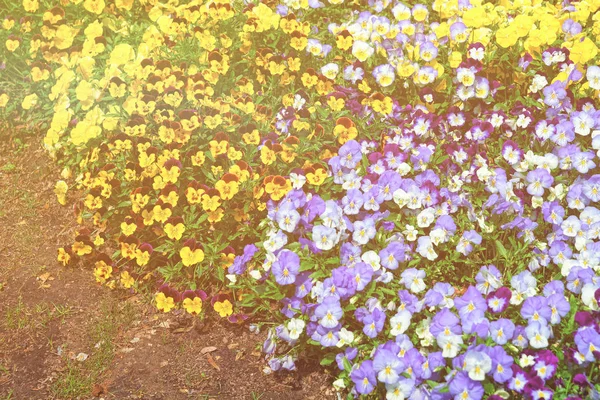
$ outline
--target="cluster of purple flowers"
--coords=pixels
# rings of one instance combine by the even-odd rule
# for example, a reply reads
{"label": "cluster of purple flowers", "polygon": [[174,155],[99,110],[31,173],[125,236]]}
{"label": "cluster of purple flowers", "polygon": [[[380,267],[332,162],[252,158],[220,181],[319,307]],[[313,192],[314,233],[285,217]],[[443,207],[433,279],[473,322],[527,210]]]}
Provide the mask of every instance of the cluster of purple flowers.
{"label": "cluster of purple flowers", "polygon": [[[295,358],[304,344],[320,345],[340,369],[337,388],[346,388],[352,395],[385,394],[386,399],[500,399],[509,396],[533,399],[600,397],[591,378],[600,379],[594,367],[600,360],[600,173],[597,167],[600,145],[600,112],[597,108],[600,68],[592,66],[583,74],[570,59],[568,48],[547,47],[537,59],[526,53],[517,65],[529,75],[528,98],[508,101],[497,107],[493,99],[508,82],[496,81],[486,68],[486,44],[465,44],[466,57],[453,68],[450,106],[434,108],[435,94],[428,85],[436,81],[438,72],[430,63],[440,55],[445,42],[465,42],[470,30],[459,18],[449,26],[449,37],[438,38],[434,32],[440,25],[425,23],[427,7],[377,1],[351,21],[329,27],[331,34],[346,30],[355,38],[351,53],[360,61],[343,68],[344,86],[337,86],[354,118],[385,126],[381,140],[371,140],[367,134],[344,142],[328,161],[330,177],[323,191],[301,182],[280,201],[268,204],[262,268],[253,271],[252,279],[263,282],[270,279],[280,285],[285,322],[270,332],[264,348],[272,370],[293,368]],[[376,110],[354,86],[369,73],[363,59],[369,57],[380,48],[388,59],[372,68],[372,74],[382,89],[394,83],[403,67],[416,69],[412,81],[421,101],[411,106],[393,97],[389,113]],[[583,27],[570,18],[562,23],[562,33],[566,39],[579,34]],[[407,61],[407,48],[418,48],[420,62]],[[459,1],[459,8],[468,8],[468,2]],[[397,23],[382,15],[391,12]],[[391,40],[387,33],[400,30]],[[248,261],[242,257],[236,266]]]}
{"label": "cluster of purple flowers", "polygon": [[[293,287],[285,290],[283,314],[291,319],[268,338],[267,353],[275,356],[278,340],[294,347],[301,335],[325,348],[344,349],[335,357],[342,374],[338,386],[352,381],[351,391],[357,395],[373,393],[381,382],[389,398],[482,399],[485,381],[527,398],[548,399],[561,387],[553,380],[560,363],[584,371],[599,360],[600,338],[598,303],[600,296],[600,279],[595,272],[599,262],[597,244],[585,233],[600,220],[600,213],[581,190],[581,214],[566,217],[566,212],[580,211],[555,197],[543,198],[554,189],[555,180],[547,168],[538,166],[525,173],[509,168],[492,171],[486,167],[486,159],[473,152],[464,151],[471,162],[429,166],[422,158],[412,158],[426,141],[418,142],[408,125],[403,133],[393,134],[378,152],[376,143],[348,141],[329,162],[333,182],[330,199],[307,190],[293,189],[280,203],[269,203],[270,231],[264,244],[267,253],[261,280],[272,276],[279,285]],[[473,283],[460,295],[451,283],[438,282],[427,289],[427,262],[440,261],[439,252],[452,260],[484,252],[482,242],[496,236],[500,225],[500,232],[516,229],[521,243],[536,244],[523,271],[502,272],[494,264],[480,267]],[[489,198],[478,203],[466,192],[455,190],[456,172],[461,164],[460,182],[482,188]],[[557,268],[558,276],[546,282],[540,294],[538,286],[545,278],[534,275],[542,267]],[[570,340],[566,358],[553,352],[551,342],[558,338]],[[580,312],[564,333],[565,319],[574,315],[570,301],[591,311]],[[274,356],[269,366],[276,371],[280,365],[294,365],[289,353],[282,359]],[[363,158],[380,166],[381,170],[362,171],[359,166]],[[548,238],[539,237],[537,213],[543,218]],[[426,115],[418,110],[406,110],[415,122]],[[579,385],[574,392],[584,396],[589,385]],[[333,269],[319,265],[327,254]],[[578,174],[574,185],[585,185],[584,176]],[[314,263],[314,267],[302,273],[302,263]],[[544,199],[537,208],[530,205],[536,197]],[[408,138],[413,148],[397,144]],[[513,141],[512,151],[521,151]],[[300,246],[293,248],[292,237]]]}

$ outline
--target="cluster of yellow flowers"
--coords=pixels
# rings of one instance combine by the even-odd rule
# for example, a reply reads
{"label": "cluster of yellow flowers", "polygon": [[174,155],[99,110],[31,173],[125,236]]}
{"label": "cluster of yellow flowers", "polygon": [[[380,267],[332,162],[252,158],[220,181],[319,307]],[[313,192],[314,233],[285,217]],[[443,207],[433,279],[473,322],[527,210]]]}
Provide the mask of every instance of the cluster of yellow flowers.
{"label": "cluster of yellow flowers", "polygon": [[[327,178],[326,168],[311,161],[321,158],[323,148],[307,142],[302,145],[300,138],[311,134],[310,113],[297,118],[296,135],[282,135],[274,130],[273,113],[294,103],[293,85],[302,64],[299,56],[281,57],[282,48],[273,45],[270,31],[280,35],[290,24],[308,34],[309,24],[281,18],[273,8],[262,3],[255,6],[220,0],[183,2],[171,1],[63,1],[59,5],[27,0],[11,12],[28,15],[29,29],[8,37],[5,45],[15,63],[28,66],[22,73],[31,78],[29,93],[13,108],[11,90],[2,93],[1,104],[7,112],[30,111],[35,118],[49,117],[43,143],[45,147],[64,167],[62,178],[54,189],[60,204],[75,200],[82,228],[73,244],[59,249],[59,261],[65,266],[83,258],[93,260],[95,280],[110,287],[137,288],[165,279],[183,290],[211,283],[216,290],[223,284],[225,272],[239,250],[257,238],[252,220],[260,220],[268,200],[279,200],[293,187],[288,172],[294,167],[307,170],[309,183],[317,187]],[[19,29],[18,23],[3,26],[8,33]],[[117,251],[109,257],[105,254],[116,247]]]}

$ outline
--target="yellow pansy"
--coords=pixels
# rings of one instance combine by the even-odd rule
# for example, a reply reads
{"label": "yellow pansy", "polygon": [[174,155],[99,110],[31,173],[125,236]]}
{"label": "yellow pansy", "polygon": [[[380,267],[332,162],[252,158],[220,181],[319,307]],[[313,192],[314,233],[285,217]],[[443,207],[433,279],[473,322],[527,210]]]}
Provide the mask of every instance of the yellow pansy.
{"label": "yellow pansy", "polygon": [[198,249],[193,250],[186,246],[180,250],[180,256],[182,260],[182,264],[185,266],[189,266],[197,264],[203,261],[205,256],[203,250],[198,248]]}
{"label": "yellow pansy", "polygon": [[121,231],[123,235],[128,236],[132,235],[136,230],[137,229],[137,225],[134,223],[128,223],[124,221],[120,225]]}
{"label": "yellow pansy", "polygon": [[167,235],[168,238],[172,240],[180,240],[183,235],[185,231],[185,226],[182,222],[175,224],[169,223],[165,224],[164,230]]}
{"label": "yellow pansy", "polygon": [[130,275],[128,271],[123,271],[120,276],[120,282],[123,288],[127,289],[131,288],[134,284],[135,282],[134,278]]}
{"label": "yellow pansy", "polygon": [[517,35],[520,38],[527,36],[527,35],[532,28],[534,21],[533,17],[520,14],[516,16],[514,20],[511,24],[514,28]]}
{"label": "yellow pansy", "polygon": [[478,42],[486,46],[488,45],[492,37],[493,33],[494,32],[490,29],[485,27],[483,27],[473,30],[471,40],[471,42],[475,43]]}
{"label": "yellow pansy", "polygon": [[328,176],[327,172],[325,169],[321,168],[317,168],[314,172],[309,172],[306,174],[307,182],[313,185],[317,186],[322,184]]}
{"label": "yellow pansy", "polygon": [[8,102],[10,99],[9,95],[6,93],[0,93],[0,108],[5,108],[8,103]]}
{"label": "yellow pansy", "polygon": [[164,312],[166,313],[168,312],[175,307],[174,299],[171,297],[167,297],[164,293],[160,292],[155,297],[156,305],[159,310]]}
{"label": "yellow pansy", "polygon": [[201,312],[203,303],[201,298],[199,297],[194,297],[193,299],[187,298],[184,299],[182,303],[184,309],[189,313],[193,315],[197,315]]}
{"label": "yellow pansy", "polygon": [[279,14],[275,13],[273,10],[263,3],[259,3],[258,5],[252,9],[252,13],[258,18],[259,22],[259,29],[257,29],[258,32],[269,29],[273,28],[277,28],[279,25],[280,18]]}
{"label": "yellow pansy", "polygon": [[23,6],[26,12],[35,13],[38,9],[39,8],[39,4],[38,0],[23,0]]}
{"label": "yellow pansy", "polygon": [[595,58],[598,53],[598,48],[594,42],[586,36],[582,41],[578,40],[575,41],[570,48],[566,46],[570,50],[570,54],[569,58],[576,63],[583,64],[587,63],[591,59]]}
{"label": "yellow pansy", "polygon": [[115,65],[122,65],[134,59],[135,55],[134,49],[128,44],[122,43],[115,46],[110,55],[109,63]]}
{"label": "yellow pansy", "polygon": [[215,185],[215,187],[219,192],[221,199],[226,200],[232,199],[234,195],[238,193],[239,189],[238,178],[233,174],[228,173],[224,178],[218,181]]}
{"label": "yellow pansy", "polygon": [[71,254],[64,248],[62,247],[58,249],[58,253],[57,260],[60,263],[64,266],[65,266],[70,263],[71,258]]}
{"label": "yellow pansy", "polygon": [[276,160],[276,153],[270,148],[265,145],[261,148],[260,153],[260,158],[263,164],[268,165],[269,165],[273,164]]}
{"label": "yellow pansy", "polygon": [[220,196],[218,195],[206,194],[206,193],[202,195],[202,206],[204,210],[209,211],[214,211],[220,206],[221,202]]}
{"label": "yellow pansy", "polygon": [[19,48],[21,42],[20,39],[15,37],[11,35],[12,36],[9,36],[5,43],[6,47],[10,52],[14,52],[17,48]]}
{"label": "yellow pansy", "polygon": [[221,221],[224,215],[224,211],[223,208],[219,208],[214,211],[210,211],[206,214],[208,214],[208,218],[207,219],[210,224],[215,223]]}
{"label": "yellow pansy", "polygon": [[66,203],[66,195],[68,188],[68,186],[66,182],[62,180],[60,180],[56,183],[54,191],[57,196],[58,201],[61,205],[65,205]]}
{"label": "yellow pansy", "polygon": [[78,31],[78,29],[69,26],[64,24],[60,25],[56,31],[56,34],[54,38],[54,44],[58,49],[63,50],[68,49],[72,45]]}
{"label": "yellow pansy", "polygon": [[85,0],[84,3],[84,7],[87,11],[100,15],[104,9],[105,8],[105,4],[104,0]]}
{"label": "yellow pansy", "polygon": [[36,105],[37,105],[39,99],[37,94],[33,93],[25,97],[22,102],[21,105],[24,110],[29,110]]}
{"label": "yellow pansy", "polygon": [[487,13],[485,9],[481,6],[476,6],[478,7],[473,7],[469,9],[464,12],[462,18],[463,22],[467,27],[471,27],[478,28],[483,26],[486,22],[486,17]]}
{"label": "yellow pansy", "polygon": [[91,125],[88,121],[83,120],[78,122],[74,129],[72,130],[70,135],[71,141],[76,146],[85,144],[90,140],[97,137],[101,134],[102,130],[99,126]]}
{"label": "yellow pansy", "polygon": [[103,284],[111,277],[113,269],[112,266],[111,266],[107,264],[103,261],[99,261],[95,263],[94,275],[96,279],[97,282]]}
{"label": "yellow pansy", "polygon": [[218,302],[220,301],[215,302],[213,306],[214,310],[222,317],[226,317],[230,316],[233,312],[233,307],[230,301],[226,299],[222,302]]}
{"label": "yellow pansy", "polygon": [[518,35],[513,25],[508,25],[510,26],[499,29],[496,33],[496,41],[501,47],[506,48],[513,46],[518,41]]}

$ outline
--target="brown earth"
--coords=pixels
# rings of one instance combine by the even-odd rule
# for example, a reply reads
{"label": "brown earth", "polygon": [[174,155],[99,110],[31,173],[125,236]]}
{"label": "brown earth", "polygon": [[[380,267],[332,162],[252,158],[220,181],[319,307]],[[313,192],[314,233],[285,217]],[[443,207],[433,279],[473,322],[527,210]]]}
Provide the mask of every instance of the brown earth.
{"label": "brown earth", "polygon": [[96,284],[90,267],[64,268],[56,262],[57,247],[71,242],[77,227],[70,207],[59,206],[52,191],[59,173],[35,139],[24,137],[3,138],[0,134],[0,400],[17,399],[204,399],[336,399],[330,389],[331,377],[308,359],[297,372],[280,375],[265,375],[262,371],[265,365],[259,350],[265,333],[251,334],[246,326],[234,327],[216,321],[201,323],[184,315],[159,313],[142,297],[121,291],[112,291]]}

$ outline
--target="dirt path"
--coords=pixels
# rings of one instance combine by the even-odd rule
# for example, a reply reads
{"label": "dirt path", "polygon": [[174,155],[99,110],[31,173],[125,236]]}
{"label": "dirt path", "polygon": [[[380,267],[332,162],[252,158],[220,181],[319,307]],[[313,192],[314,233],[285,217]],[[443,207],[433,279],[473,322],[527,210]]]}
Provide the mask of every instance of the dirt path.
{"label": "dirt path", "polygon": [[53,187],[59,174],[34,139],[0,139],[0,400],[17,399],[207,399],[323,399],[336,398],[328,392],[328,378],[325,373],[308,371],[282,376],[263,375],[259,346],[264,336],[252,334],[245,327],[235,328],[219,325],[197,326],[184,316],[158,314],[144,299],[97,286],[90,271],[84,268],[62,268],[56,261],[57,246],[69,244],[77,227],[69,207],[60,207],[54,198]]}

